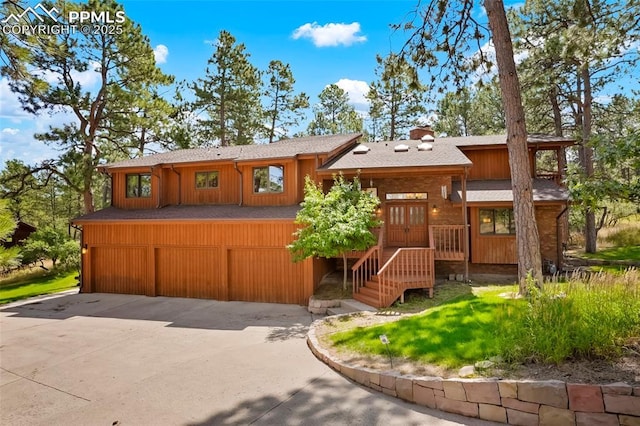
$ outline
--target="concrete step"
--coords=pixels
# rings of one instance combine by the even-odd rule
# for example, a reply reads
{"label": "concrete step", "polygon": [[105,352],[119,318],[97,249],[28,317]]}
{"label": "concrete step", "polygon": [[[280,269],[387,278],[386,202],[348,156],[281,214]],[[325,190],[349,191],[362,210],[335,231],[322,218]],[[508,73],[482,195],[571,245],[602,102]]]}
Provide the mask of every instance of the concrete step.
{"label": "concrete step", "polygon": [[354,311],[350,309],[341,307],[330,307],[332,308],[327,308],[326,315],[329,316],[353,313]]}
{"label": "concrete step", "polygon": [[341,308],[351,309],[351,312],[367,311],[374,312],[378,310],[370,305],[368,305],[354,299],[345,299],[341,301]]}

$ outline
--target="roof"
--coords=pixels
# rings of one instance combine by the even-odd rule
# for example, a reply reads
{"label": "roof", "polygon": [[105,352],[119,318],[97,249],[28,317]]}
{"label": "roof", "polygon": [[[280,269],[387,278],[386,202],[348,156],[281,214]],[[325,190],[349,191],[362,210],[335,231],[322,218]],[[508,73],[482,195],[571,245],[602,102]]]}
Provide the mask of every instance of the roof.
{"label": "roof", "polygon": [[[511,180],[477,180],[475,181],[467,181],[466,187],[467,191],[467,203],[504,202],[513,202],[513,196]],[[533,196],[534,202],[548,202],[569,201],[569,196],[567,189],[562,187],[551,180],[541,179],[533,179]],[[452,188],[451,201],[457,203],[462,202],[461,182],[454,182]]]}
{"label": "roof", "polygon": [[261,144],[202,148],[177,150],[108,164],[102,167],[108,170],[120,168],[147,167],[157,166],[165,164],[175,164],[194,163],[208,161],[244,161],[283,158],[291,158],[301,155],[327,154],[339,150],[344,149],[361,137],[361,133],[330,135],[301,137],[283,140],[269,144]]}
{"label": "roof", "polygon": [[248,220],[281,219],[289,219],[294,220],[299,209],[299,205],[289,206],[260,206],[216,205],[181,205],[177,206],[171,206],[155,209],[127,210],[111,207],[100,210],[74,219],[72,223],[80,223],[84,224],[93,222],[112,221],[124,222],[128,221],[147,220],[173,221],[182,220],[205,220],[244,219]]}
{"label": "roof", "polygon": [[[455,145],[447,144],[441,144],[437,141],[432,144],[432,150],[417,150],[422,141],[416,140],[402,140],[404,141],[362,143],[353,147],[348,152],[319,169],[319,171],[358,170],[381,168],[427,167],[460,166],[472,166],[471,162]],[[408,150],[403,152],[396,152],[395,147],[405,144]],[[357,153],[365,148],[370,149],[363,153]]]}
{"label": "roof", "polygon": [[[434,144],[443,143],[450,144],[459,147],[484,146],[499,145],[505,145],[507,140],[507,134],[501,134],[499,135],[469,136],[459,137],[450,137],[436,138]],[[527,139],[529,144],[546,144],[553,145],[564,144],[569,145],[575,143],[575,139],[550,135],[534,134],[530,134]]]}

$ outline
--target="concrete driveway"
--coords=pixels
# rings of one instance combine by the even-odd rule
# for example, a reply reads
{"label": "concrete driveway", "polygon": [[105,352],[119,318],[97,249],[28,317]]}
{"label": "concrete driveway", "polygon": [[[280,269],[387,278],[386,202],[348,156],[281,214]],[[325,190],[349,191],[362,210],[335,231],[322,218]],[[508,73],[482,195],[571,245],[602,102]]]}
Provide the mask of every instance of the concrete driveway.
{"label": "concrete driveway", "polygon": [[206,424],[313,425],[414,425],[489,424],[408,404],[361,387],[344,378],[317,360],[307,348],[305,338],[308,326],[314,318],[301,306],[103,294],[69,294],[61,296],[5,306],[0,311],[0,425],[202,425]]}

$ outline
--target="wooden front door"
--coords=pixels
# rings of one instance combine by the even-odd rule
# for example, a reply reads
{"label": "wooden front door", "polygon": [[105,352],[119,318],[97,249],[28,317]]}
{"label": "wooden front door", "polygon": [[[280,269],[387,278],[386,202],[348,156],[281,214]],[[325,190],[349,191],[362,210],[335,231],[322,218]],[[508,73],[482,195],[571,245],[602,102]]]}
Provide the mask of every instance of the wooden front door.
{"label": "wooden front door", "polygon": [[387,205],[386,218],[387,236],[386,245],[397,247],[428,247],[428,242],[427,203],[396,203]]}

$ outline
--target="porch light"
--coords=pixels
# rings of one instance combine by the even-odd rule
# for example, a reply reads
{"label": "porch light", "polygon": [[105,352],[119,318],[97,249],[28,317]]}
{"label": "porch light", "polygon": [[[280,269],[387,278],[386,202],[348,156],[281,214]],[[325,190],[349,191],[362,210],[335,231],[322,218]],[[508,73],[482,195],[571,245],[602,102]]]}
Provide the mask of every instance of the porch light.
{"label": "porch light", "polygon": [[81,253],[84,255],[87,254],[88,250],[88,248],[87,244],[84,244],[81,249]]}
{"label": "porch light", "polygon": [[438,208],[437,205],[434,204],[432,208],[432,213],[436,213],[438,212]]}
{"label": "porch light", "polygon": [[382,211],[381,207],[377,207],[375,211],[376,216],[379,217],[381,216],[382,212]]}

